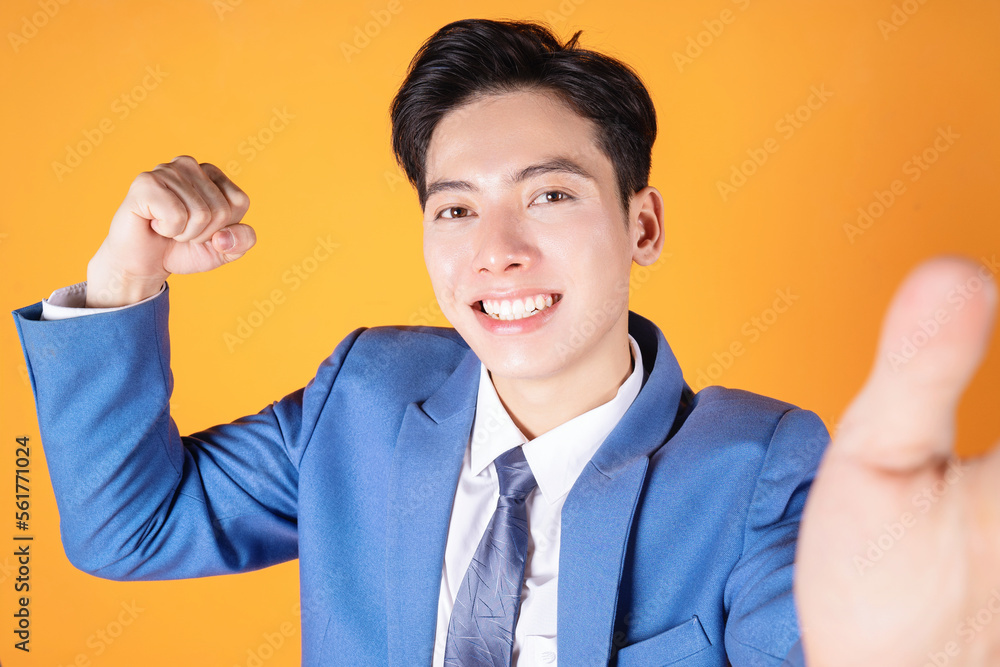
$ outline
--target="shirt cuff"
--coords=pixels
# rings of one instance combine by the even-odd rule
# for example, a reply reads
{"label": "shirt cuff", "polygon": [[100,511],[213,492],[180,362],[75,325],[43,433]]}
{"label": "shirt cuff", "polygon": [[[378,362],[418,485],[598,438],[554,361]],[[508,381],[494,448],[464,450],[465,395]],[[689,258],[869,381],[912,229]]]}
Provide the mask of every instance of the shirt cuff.
{"label": "shirt cuff", "polygon": [[87,281],[79,283],[53,291],[49,298],[42,300],[42,309],[41,320],[59,320],[86,315],[113,311],[131,307],[148,301],[160,295],[166,289],[166,281],[161,287],[159,292],[133,304],[115,307],[90,308],[86,307],[86,299]]}

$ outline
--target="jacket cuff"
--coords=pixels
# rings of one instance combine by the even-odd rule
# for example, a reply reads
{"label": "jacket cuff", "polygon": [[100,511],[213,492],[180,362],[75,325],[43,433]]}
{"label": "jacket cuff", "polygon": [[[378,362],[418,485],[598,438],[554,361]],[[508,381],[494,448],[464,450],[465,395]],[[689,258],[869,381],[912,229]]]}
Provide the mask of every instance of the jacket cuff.
{"label": "jacket cuff", "polygon": [[166,289],[166,282],[162,285],[158,293],[132,304],[116,307],[86,308],[86,300],[87,280],[79,283],[58,289],[52,292],[48,299],[42,300],[42,311],[40,320],[61,320],[86,315],[113,311],[134,306],[159,296]]}

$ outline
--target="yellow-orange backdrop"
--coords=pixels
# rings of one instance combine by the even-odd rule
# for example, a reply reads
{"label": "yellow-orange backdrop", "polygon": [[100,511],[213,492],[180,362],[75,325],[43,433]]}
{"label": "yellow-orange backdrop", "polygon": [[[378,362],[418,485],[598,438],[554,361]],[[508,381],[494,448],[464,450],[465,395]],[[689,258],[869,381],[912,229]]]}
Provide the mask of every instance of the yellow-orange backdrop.
{"label": "yellow-orange backdrop", "polygon": [[[817,411],[831,427],[867,374],[884,305],[906,270],[930,254],[953,251],[992,261],[1000,246],[994,201],[1000,151],[1000,5],[990,0],[842,0],[831,4],[795,0],[510,0],[470,3],[463,0],[359,0],[350,2],[206,0],[183,2],[8,0],[0,7],[3,147],[0,243],[4,306],[9,312],[81,279],[134,175],[184,152],[224,167],[252,198],[248,221],[258,232],[258,245],[244,259],[209,274],[172,277],[173,416],[184,434],[250,413],[306,383],[337,342],[356,326],[446,323],[436,308],[420,252],[420,210],[389,152],[387,107],[414,51],[437,27],[469,16],[545,19],[564,38],[583,28],[582,44],[620,57],[638,69],[656,102],[660,127],[651,179],[667,200],[667,245],[662,262],[634,275],[632,308],[662,326],[692,384],[717,383],[772,395]],[[0,659],[6,665],[296,665],[300,661],[296,562],[245,575],[186,581],[115,583],[75,571],[64,555],[23,358],[12,321],[2,328],[0,498],[8,516],[0,540]],[[23,434],[32,441],[31,653],[14,650],[14,439]],[[978,453],[993,442],[1000,366],[994,349],[963,404],[959,428],[962,453]],[[339,245],[329,259],[310,263],[320,238]],[[283,300],[264,316],[254,314],[275,289]],[[299,265],[312,270],[296,282],[289,272]]]}

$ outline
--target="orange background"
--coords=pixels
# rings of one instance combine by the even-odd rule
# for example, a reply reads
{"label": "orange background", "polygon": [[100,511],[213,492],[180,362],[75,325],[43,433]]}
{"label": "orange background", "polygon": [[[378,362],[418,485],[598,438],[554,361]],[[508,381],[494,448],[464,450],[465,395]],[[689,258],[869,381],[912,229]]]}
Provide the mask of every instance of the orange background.
{"label": "orange background", "polygon": [[[86,267],[134,176],[182,153],[222,166],[252,198],[246,221],[257,229],[258,244],[244,259],[208,274],[172,277],[173,414],[183,434],[250,413],[306,383],[342,336],[360,325],[445,323],[437,311],[421,255],[421,212],[390,153],[387,108],[416,48],[448,21],[471,16],[546,19],[564,40],[583,28],[582,45],[614,54],[637,68],[654,97],[660,126],[651,181],[666,195],[667,243],[662,262],[634,277],[632,308],[660,324],[693,385],[702,371],[718,383],[768,394],[817,411],[831,427],[868,372],[884,306],[908,268],[933,253],[950,252],[989,257],[1000,251],[995,198],[1000,150],[1000,5],[992,0],[903,1],[700,0],[553,0],[485,2],[406,0],[358,2],[204,0],[178,2],[7,0],[0,6],[3,144],[0,249],[4,310],[25,306],[86,277]],[[0,543],[0,659],[6,665],[254,665],[297,665],[300,661],[297,562],[243,575],[170,582],[111,583],[77,571],[65,560],[23,358],[12,321],[1,329],[0,506],[5,507]],[[32,652],[13,650],[13,450],[18,434],[32,441]],[[959,428],[962,453],[981,452],[993,442],[1000,369],[995,346],[962,405]],[[904,191],[860,236],[844,231],[898,179]],[[239,345],[225,340],[277,288],[285,300]],[[282,276],[313,253],[321,236],[340,246],[295,288]],[[778,147],[724,202],[718,184],[765,146]],[[909,163],[950,127],[954,139],[924,172]],[[88,154],[67,171],[52,166],[80,144]],[[768,313],[779,289],[798,297],[783,314]],[[813,86],[832,95],[803,111]],[[283,630],[285,639],[274,652],[258,648]],[[252,134],[269,143],[253,154],[245,143]],[[267,135],[275,108],[287,117]],[[723,353],[738,341],[743,354],[727,359]],[[777,123],[798,111],[799,127]],[[345,55],[344,43],[363,46]]]}

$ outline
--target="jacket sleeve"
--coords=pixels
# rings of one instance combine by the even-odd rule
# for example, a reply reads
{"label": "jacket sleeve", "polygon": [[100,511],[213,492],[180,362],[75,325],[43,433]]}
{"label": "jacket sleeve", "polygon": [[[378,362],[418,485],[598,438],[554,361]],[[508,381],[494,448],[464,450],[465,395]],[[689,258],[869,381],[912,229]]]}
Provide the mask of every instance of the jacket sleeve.
{"label": "jacket sleeve", "polygon": [[793,590],[795,552],[800,522],[807,495],[820,460],[830,438],[822,421],[812,412],[795,408],[784,413],[779,421],[766,451],[748,513],[742,553],[726,584],[725,603],[728,610],[725,637],[727,655],[734,667],[764,666],[804,667]]}
{"label": "jacket sleeve", "polygon": [[189,578],[254,570],[297,557],[298,466],[344,357],[361,330],[351,333],[321,365],[308,385],[263,408],[259,413],[182,437],[168,411],[173,382],[170,366],[167,286],[158,296],[128,308],[54,321],[41,320],[41,302],[13,311],[36,404],[42,444],[56,498],[63,546],[72,565],[96,576],[118,580],[150,580]]}

